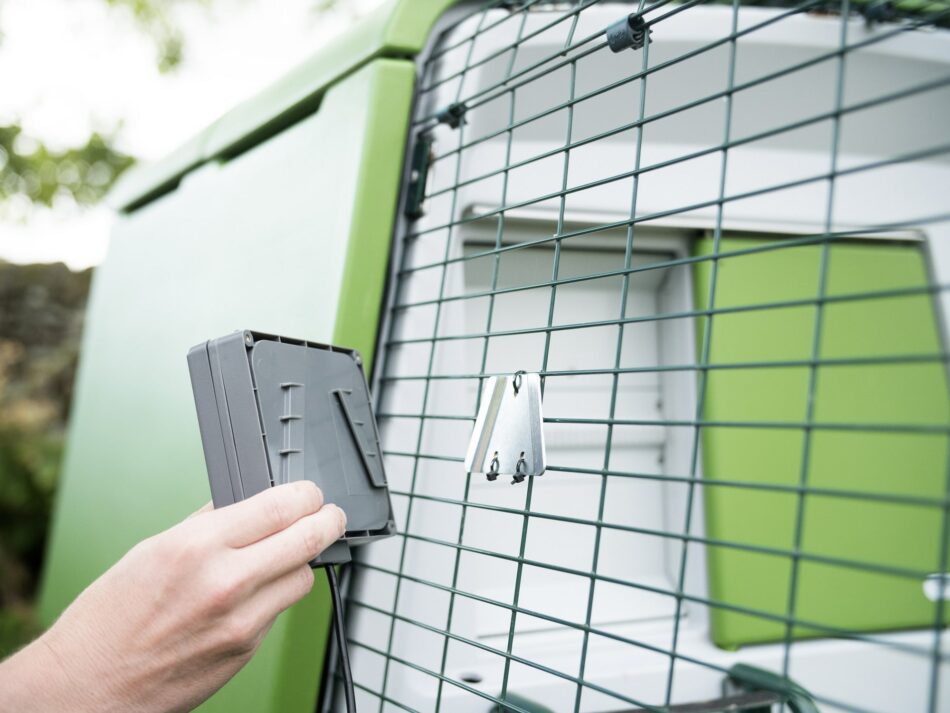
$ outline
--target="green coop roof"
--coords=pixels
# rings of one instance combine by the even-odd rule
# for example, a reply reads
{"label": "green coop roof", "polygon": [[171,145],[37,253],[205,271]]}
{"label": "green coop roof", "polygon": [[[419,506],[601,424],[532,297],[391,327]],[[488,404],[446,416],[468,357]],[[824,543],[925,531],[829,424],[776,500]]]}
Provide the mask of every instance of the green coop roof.
{"label": "green coop roof", "polygon": [[414,56],[422,49],[436,20],[455,0],[390,0],[375,12],[320,49],[308,59],[256,95],[239,104],[162,160],[135,168],[122,178],[110,195],[110,203],[122,211],[133,210],[174,187],[182,177],[202,164],[236,155],[315,110],[325,90],[332,84],[376,58]]}

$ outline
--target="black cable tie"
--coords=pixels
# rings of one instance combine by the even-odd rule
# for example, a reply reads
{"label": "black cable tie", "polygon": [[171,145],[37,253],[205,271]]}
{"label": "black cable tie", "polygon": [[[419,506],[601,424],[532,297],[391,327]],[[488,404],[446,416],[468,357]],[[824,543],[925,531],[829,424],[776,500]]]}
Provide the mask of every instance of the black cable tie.
{"label": "black cable tie", "polygon": [[465,123],[464,118],[467,108],[463,103],[455,102],[438,112],[435,117],[438,123],[443,123],[454,129]]}
{"label": "black cable tie", "polygon": [[627,49],[640,50],[650,38],[652,32],[641,15],[633,13],[610,25],[606,30],[607,41],[610,48],[615,54]]}
{"label": "black cable tie", "polygon": [[526,9],[531,0],[503,0],[498,3],[497,8],[507,10],[512,13],[518,11]]}
{"label": "black cable tie", "polygon": [[404,212],[407,217],[414,220],[420,218],[424,213],[423,208],[430,166],[432,161],[432,147],[435,140],[429,131],[423,131],[417,138],[412,154],[409,184]]}
{"label": "black cable tie", "polygon": [[875,0],[859,7],[858,11],[864,18],[867,27],[886,22],[892,22],[898,19],[898,14],[891,0]]}

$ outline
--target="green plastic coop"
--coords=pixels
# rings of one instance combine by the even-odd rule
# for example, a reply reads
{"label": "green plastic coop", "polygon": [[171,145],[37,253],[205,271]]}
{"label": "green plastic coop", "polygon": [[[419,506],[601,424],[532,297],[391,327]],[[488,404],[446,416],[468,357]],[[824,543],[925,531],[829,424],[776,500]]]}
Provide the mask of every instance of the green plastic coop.
{"label": "green plastic coop", "polygon": [[[599,2],[393,0],[250,101],[237,106],[164,161],[134,170],[112,193],[118,213],[107,259],[95,273],[63,476],[43,582],[42,615],[47,623],[134,543],[176,522],[210,498],[184,354],[194,343],[243,327],[359,349],[367,359],[399,534],[359,550],[346,576],[348,632],[360,711],[585,711],[940,711],[950,707],[950,646],[945,635],[950,576],[950,390],[947,341],[950,276],[950,7],[941,2]],[[328,651],[329,600],[323,585],[281,617],[250,664],[201,708],[210,711],[340,711],[335,663]],[[464,457],[486,377],[523,371],[541,373],[548,472],[514,485],[465,472]]]}

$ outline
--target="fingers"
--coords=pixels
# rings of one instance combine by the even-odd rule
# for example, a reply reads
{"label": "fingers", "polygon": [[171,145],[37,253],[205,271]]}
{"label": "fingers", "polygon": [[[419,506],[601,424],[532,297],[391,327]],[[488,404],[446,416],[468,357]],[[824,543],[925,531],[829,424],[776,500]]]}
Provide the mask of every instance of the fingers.
{"label": "fingers", "polygon": [[307,563],[336,541],[345,533],[346,517],[343,511],[335,505],[329,503],[314,514],[302,517],[282,531],[241,549],[240,553],[244,559],[242,564],[253,578],[267,581],[282,576]]}
{"label": "fingers", "polygon": [[258,620],[268,622],[308,594],[314,585],[315,573],[308,565],[303,564],[289,571],[258,592],[252,600],[251,605],[257,612]]}
{"label": "fingers", "polygon": [[302,518],[319,511],[323,505],[323,494],[315,484],[309,481],[297,481],[292,483],[276,486],[245,500],[209,513],[207,518],[222,535],[226,543],[233,547],[244,547],[285,529]]}
{"label": "fingers", "polygon": [[251,652],[256,648],[273,624],[276,617],[308,594],[314,585],[315,575],[312,569],[307,564],[296,567],[257,591],[245,602],[241,609],[230,617],[230,626],[226,627],[225,638],[230,648]]}

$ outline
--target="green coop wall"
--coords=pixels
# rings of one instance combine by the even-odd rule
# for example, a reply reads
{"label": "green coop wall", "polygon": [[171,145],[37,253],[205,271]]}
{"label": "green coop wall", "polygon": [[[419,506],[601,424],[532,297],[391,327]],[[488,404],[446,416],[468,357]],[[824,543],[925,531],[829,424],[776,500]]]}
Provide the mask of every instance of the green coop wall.
{"label": "green coop wall", "polygon": [[[408,60],[376,59],[327,89],[316,112],[230,161],[208,163],[185,178],[177,189],[118,220],[105,264],[96,272],[84,340],[69,442],[48,553],[41,607],[43,620],[50,623],[81,590],[139,540],[171,525],[210,499],[185,357],[190,345],[244,327],[359,348],[369,359],[374,347],[401,170],[415,68]],[[253,661],[203,707],[203,711],[300,711],[313,709],[326,643],[329,601],[322,580],[310,596],[280,617]]]}

